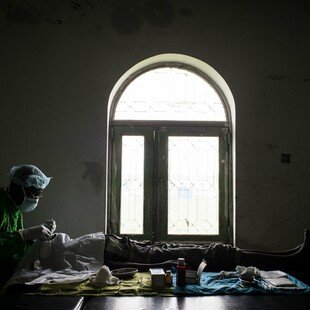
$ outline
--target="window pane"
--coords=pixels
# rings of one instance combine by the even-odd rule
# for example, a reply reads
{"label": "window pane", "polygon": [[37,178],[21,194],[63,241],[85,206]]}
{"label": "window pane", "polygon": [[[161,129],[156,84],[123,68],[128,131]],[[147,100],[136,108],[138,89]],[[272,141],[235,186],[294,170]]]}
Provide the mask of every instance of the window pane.
{"label": "window pane", "polygon": [[190,136],[184,137],[179,136],[177,137],[168,137],[168,234],[219,234],[219,137],[194,137]]}
{"label": "window pane", "polygon": [[143,234],[143,207],[144,185],[144,136],[122,136],[122,150],[121,183],[121,211],[120,234]]}
{"label": "window pane", "polygon": [[122,94],[117,105],[115,113],[115,120],[171,120],[194,121],[225,121],[226,117],[222,101],[215,90],[208,82],[198,75],[187,70],[176,68],[158,68],[147,72],[139,76],[131,82]]}

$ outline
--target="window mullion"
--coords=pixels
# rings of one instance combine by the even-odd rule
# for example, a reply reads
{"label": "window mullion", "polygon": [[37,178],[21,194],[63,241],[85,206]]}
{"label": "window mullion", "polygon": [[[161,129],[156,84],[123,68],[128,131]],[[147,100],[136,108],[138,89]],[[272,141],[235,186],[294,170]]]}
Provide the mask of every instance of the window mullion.
{"label": "window mullion", "polygon": [[158,217],[159,221],[157,226],[159,230],[159,240],[164,241],[162,240],[167,240],[168,216],[168,144],[167,127],[160,127],[158,131]]}
{"label": "window mullion", "polygon": [[220,212],[219,216],[220,224],[220,235],[223,241],[227,243],[229,238],[229,204],[228,206],[229,201],[228,197],[229,191],[229,168],[228,170],[229,164],[229,145],[231,137],[228,128],[223,128],[220,135],[219,162],[220,167],[219,172],[220,172],[219,179],[219,186],[220,190],[219,194],[220,204]]}
{"label": "window mullion", "polygon": [[109,209],[109,233],[113,233],[118,234],[120,233],[120,206],[121,174],[121,163],[122,145],[121,141],[122,141],[121,135],[119,131],[113,128],[111,129],[111,135],[113,131],[113,136],[111,136],[112,140],[112,168],[113,166],[111,177],[113,185],[111,189],[112,192],[111,197],[111,201]]}
{"label": "window mullion", "polygon": [[144,153],[145,151],[144,166],[144,234],[141,239],[146,239],[150,240],[153,239],[153,227],[154,209],[153,211],[154,199],[153,191],[154,183],[154,168],[153,163],[154,159],[154,150],[153,133],[152,128],[146,127],[142,127],[141,130],[145,138],[145,148]]}
{"label": "window mullion", "polygon": [[152,182],[151,186],[152,190],[152,195],[153,203],[151,207],[152,209],[152,224],[153,228],[152,235],[152,242],[155,242],[159,240],[159,231],[158,227],[159,217],[159,199],[158,195],[159,191],[158,192],[159,180],[158,169],[159,165],[158,160],[158,148],[159,150],[158,143],[159,138],[158,131],[158,130],[155,126],[152,130],[152,134],[153,134],[152,138],[153,146],[153,157],[152,166],[153,164]]}

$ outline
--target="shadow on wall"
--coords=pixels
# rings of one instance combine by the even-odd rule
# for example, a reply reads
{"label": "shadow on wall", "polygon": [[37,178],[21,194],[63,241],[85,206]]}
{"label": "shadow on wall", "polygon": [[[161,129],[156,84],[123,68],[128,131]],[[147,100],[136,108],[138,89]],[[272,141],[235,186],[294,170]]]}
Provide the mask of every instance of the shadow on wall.
{"label": "shadow on wall", "polygon": [[88,162],[84,161],[83,164],[85,168],[85,170],[82,176],[83,181],[84,180],[88,179],[98,195],[103,189],[103,178],[104,168],[102,164],[97,162]]}

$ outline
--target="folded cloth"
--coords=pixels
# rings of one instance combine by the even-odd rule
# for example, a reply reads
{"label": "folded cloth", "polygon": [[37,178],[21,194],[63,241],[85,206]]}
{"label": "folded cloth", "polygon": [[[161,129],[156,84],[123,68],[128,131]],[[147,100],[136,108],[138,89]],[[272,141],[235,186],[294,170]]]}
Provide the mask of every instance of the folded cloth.
{"label": "folded cloth", "polygon": [[91,284],[92,285],[98,287],[103,287],[107,285],[113,285],[118,283],[119,282],[119,278],[112,276],[111,272],[108,266],[104,265],[99,270],[96,275],[90,277],[89,280]]}
{"label": "folded cloth", "polygon": [[265,279],[266,282],[274,287],[297,287],[297,285],[287,278],[285,277],[280,277],[282,278],[277,278]]}
{"label": "folded cloth", "polygon": [[88,279],[90,275],[88,274],[90,273],[86,272],[80,271],[81,272],[77,272],[74,274],[71,272],[68,274],[64,272],[52,272],[41,276],[29,282],[24,283],[27,285],[48,284],[61,284],[78,283],[82,282]]}

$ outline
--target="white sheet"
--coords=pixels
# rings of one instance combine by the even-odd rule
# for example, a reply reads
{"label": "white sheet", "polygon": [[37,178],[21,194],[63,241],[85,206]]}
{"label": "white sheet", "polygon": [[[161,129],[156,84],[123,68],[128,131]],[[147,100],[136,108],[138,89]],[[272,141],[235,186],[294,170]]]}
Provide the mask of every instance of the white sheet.
{"label": "white sheet", "polygon": [[29,249],[24,257],[18,265],[15,272],[6,285],[6,287],[15,284],[38,284],[32,281],[36,279],[41,283],[57,283],[80,282],[95,274],[104,263],[105,234],[99,231],[98,233],[88,234],[72,240],[67,234],[61,233],[57,233],[51,241],[36,241]]}

